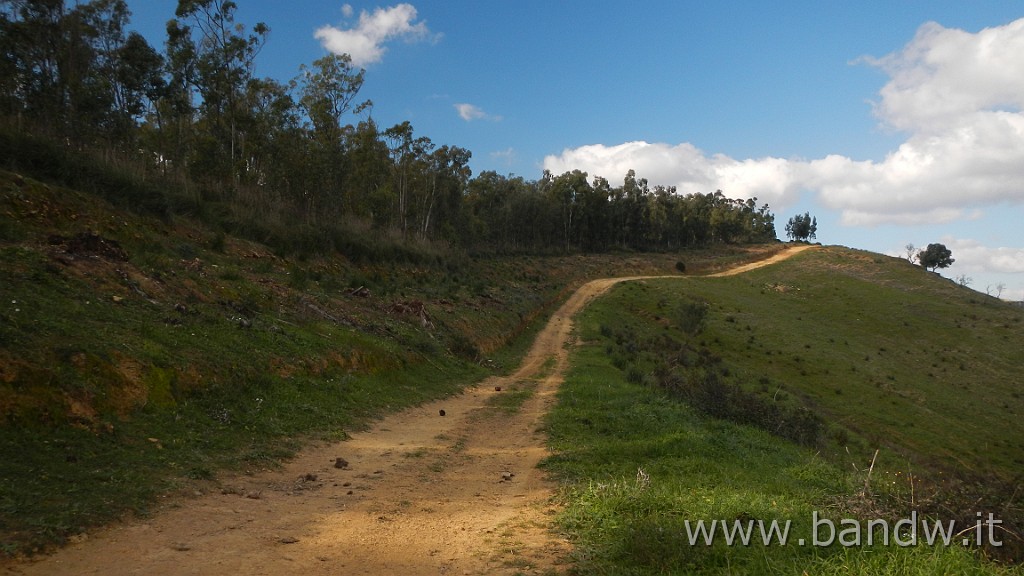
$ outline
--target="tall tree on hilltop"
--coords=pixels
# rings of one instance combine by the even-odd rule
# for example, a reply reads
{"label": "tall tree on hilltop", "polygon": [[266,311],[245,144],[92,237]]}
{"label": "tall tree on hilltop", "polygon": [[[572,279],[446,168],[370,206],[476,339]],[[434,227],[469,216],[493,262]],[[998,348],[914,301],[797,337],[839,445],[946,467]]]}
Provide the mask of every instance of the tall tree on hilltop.
{"label": "tall tree on hilltop", "polygon": [[620,232],[621,237],[620,244],[624,247],[639,248],[646,233],[644,217],[644,207],[649,190],[647,178],[637,178],[635,171],[630,168],[624,178],[622,189],[622,208],[616,211],[622,216]]}
{"label": "tall tree on hilltop", "polygon": [[426,156],[436,147],[428,137],[414,138],[411,122],[405,121],[386,130],[383,135],[392,159],[393,186],[392,190],[396,201],[396,207],[394,216],[397,220],[397,226],[405,236],[409,231],[409,219],[414,207],[412,200],[415,179],[423,173],[423,163],[427,162]]}
{"label": "tall tree on hilltop", "polygon": [[239,156],[244,169],[242,173],[246,184],[260,188],[268,198],[280,197],[293,201],[305,197],[306,181],[308,170],[308,144],[299,119],[299,111],[287,87],[271,79],[252,79],[247,83],[242,108],[247,112],[239,118]]}
{"label": "tall tree on hilltop", "polygon": [[118,134],[123,137],[134,122],[119,106],[116,96],[124,94],[117,84],[122,50],[126,41],[126,29],[130,14],[124,0],[93,0],[87,3],[76,5],[64,18],[65,44],[64,73],[67,92],[67,110],[72,138],[81,141],[93,136]]}
{"label": "tall tree on hilltop", "polygon": [[390,181],[393,166],[388,148],[375,122],[371,118],[359,123],[350,137],[347,154],[344,187],[348,194],[348,213],[360,218],[368,218],[375,227],[387,226],[391,217]]}
{"label": "tall tree on hilltop", "polygon": [[925,249],[920,251],[917,256],[918,261],[922,267],[935,271],[939,268],[946,268],[953,264],[956,260],[952,258],[952,252],[944,244],[938,243],[933,243],[928,245]]}
{"label": "tall tree on hilltop", "polygon": [[596,177],[591,186],[580,188],[577,200],[579,208],[577,222],[577,226],[580,248],[585,251],[601,251],[610,243],[609,218],[609,200],[611,189],[609,182],[604,178]]}
{"label": "tall tree on hilltop", "polygon": [[652,189],[650,194],[646,195],[643,211],[644,230],[643,241],[643,246],[658,247],[665,246],[668,240],[670,204],[669,190],[663,186],[657,185]]}
{"label": "tall tree on hilltop", "polygon": [[587,173],[577,169],[550,179],[550,184],[547,188],[547,194],[560,213],[563,239],[566,253],[570,251],[575,230],[578,225],[576,220],[581,200],[591,191]]}
{"label": "tall tree on hilltop", "polygon": [[244,165],[239,165],[239,122],[246,112],[241,105],[246,85],[254,76],[255,58],[265,42],[270,27],[258,22],[246,36],[243,26],[235,23],[236,3],[230,0],[179,0],[175,14],[178,20],[168,24],[169,50],[173,64],[178,68],[179,82],[184,81],[199,94],[202,128],[192,161],[201,174],[237,182]]}
{"label": "tall tree on hilltop", "polygon": [[128,140],[137,122],[144,117],[148,111],[155,110],[155,106],[166,94],[167,86],[164,77],[164,58],[137,32],[130,32],[122,45],[118,48],[112,77],[114,81],[114,103],[118,116],[115,120],[118,129]]}
{"label": "tall tree on hilltop", "polygon": [[3,90],[2,111],[20,120],[30,120],[33,130],[41,128],[77,145],[103,140],[109,142],[128,142],[148,103],[160,97],[162,60],[139,34],[126,34],[130,13],[124,0],[94,0],[76,3],[68,10],[63,0],[5,0],[0,10],[0,86]]}
{"label": "tall tree on hilltop", "polygon": [[20,120],[25,119],[37,120],[49,126],[57,127],[63,125],[66,90],[62,67],[65,9],[63,0],[7,0],[3,5],[0,20],[0,47],[3,55],[0,81],[3,87],[6,112]]}
{"label": "tall tree on hilltop", "polygon": [[354,102],[364,82],[365,69],[356,70],[351,63],[351,58],[348,54],[338,55],[331,54],[313,62],[311,67],[304,65],[300,66],[300,101],[312,124],[315,137],[327,141],[341,141],[342,117],[351,110],[357,114],[370,106],[372,102],[368,100],[358,104]]}
{"label": "tall tree on hilltop", "polygon": [[815,239],[817,227],[816,218],[811,216],[808,212],[802,215],[796,215],[790,218],[785,229],[788,237],[793,240],[800,241],[806,241],[809,239]]}
{"label": "tall tree on hilltop", "polygon": [[332,55],[314,61],[311,67],[301,66],[298,80],[300,103],[310,122],[311,160],[314,170],[321,184],[316,194],[321,197],[320,203],[328,203],[341,211],[350,209],[351,200],[344,192],[347,141],[354,131],[351,125],[345,126],[342,119],[350,111],[358,113],[369,108],[373,104],[368,100],[358,104],[353,103],[363,84],[365,70],[353,68],[349,55]]}
{"label": "tall tree on hilltop", "polygon": [[186,166],[191,155],[195,138],[196,95],[194,86],[196,75],[196,46],[191,37],[191,28],[173,18],[166,24],[166,62],[168,84],[165,96],[157,105],[154,117],[158,125],[160,148],[155,152],[170,162]]}
{"label": "tall tree on hilltop", "polygon": [[431,176],[429,186],[422,196],[421,203],[420,233],[423,238],[435,237],[439,227],[444,239],[453,240],[457,237],[454,221],[461,215],[461,204],[472,172],[468,164],[473,154],[468,150],[460,147],[443,145],[429,156],[429,168]]}

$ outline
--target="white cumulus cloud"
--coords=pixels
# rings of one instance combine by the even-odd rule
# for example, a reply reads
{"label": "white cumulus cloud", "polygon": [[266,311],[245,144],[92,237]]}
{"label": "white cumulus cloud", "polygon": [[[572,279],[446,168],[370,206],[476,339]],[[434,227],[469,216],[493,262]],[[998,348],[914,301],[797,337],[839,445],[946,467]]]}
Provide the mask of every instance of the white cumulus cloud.
{"label": "white cumulus cloud", "polygon": [[722,190],[731,197],[757,196],[776,207],[788,205],[802,191],[812,192],[824,206],[840,212],[842,224],[853,226],[938,223],[977,217],[979,208],[1000,203],[1024,205],[1024,19],[972,33],[927,22],[903,49],[880,58],[864,58],[860,61],[879,68],[890,77],[873,108],[882,125],[907,135],[903,143],[880,160],[859,160],[836,154],[806,161],[776,158],[738,159],[703,152],[690,143],[676,144],[632,142],[611,146],[596,144],[573,148],[544,158],[543,168],[559,173],[576,168],[611,179],[619,178],[631,169],[654,184],[676,185],[680,192]]}
{"label": "white cumulus cloud", "polygon": [[[385,43],[398,39],[410,42],[437,39],[441,36],[431,32],[424,21],[417,22],[417,9],[410,4],[403,3],[389,8],[376,8],[373,12],[361,11],[356,26],[344,29],[332,26],[324,26],[316,30],[314,35],[326,49],[336,54],[350,54],[353,64],[360,67],[379,62],[386,51]],[[350,5],[345,4],[342,9],[343,15],[350,18],[354,11]]]}
{"label": "white cumulus cloud", "polygon": [[690,143],[673,145],[635,141],[613,146],[594,144],[564,150],[560,155],[549,155],[544,159],[543,168],[557,174],[577,169],[587,172],[591,177],[602,176],[613,182],[625,176],[630,169],[653,184],[673,186],[682,194],[713,192],[720,189],[731,197],[758,197],[760,201],[776,204],[786,204],[792,201],[795,193],[793,167],[787,160],[776,158],[767,158],[747,160],[736,160],[724,155],[708,155]]}
{"label": "white cumulus cloud", "polygon": [[1024,273],[1024,248],[1002,247],[993,247],[987,246],[974,239],[963,239],[946,236],[941,240],[950,249],[956,261],[956,266],[970,272]]}
{"label": "white cumulus cloud", "polygon": [[477,106],[469,103],[457,103],[453,105],[460,117],[467,122],[475,120],[483,119],[495,121],[499,121],[503,118],[501,116],[493,115],[487,113]]}
{"label": "white cumulus cloud", "polygon": [[973,34],[962,30],[945,28],[932,21],[920,27],[914,39],[900,51],[877,59],[867,58],[863,60],[882,69],[891,77],[880,93],[882,99],[876,106],[876,115],[895,128],[916,133],[945,133],[962,123],[965,113],[1009,109],[1019,112],[1024,106],[1024,18],[1005,25],[985,29]]}
{"label": "white cumulus cloud", "polygon": [[890,75],[875,106],[875,113],[887,127],[907,133],[907,140],[878,163],[832,156],[809,163],[808,179],[801,184],[818,193],[824,205],[842,211],[842,221],[847,224],[943,222],[971,216],[969,208],[1003,202],[1024,203],[1024,78],[1024,19],[972,33],[927,22],[902,50],[878,59],[862,59]]}

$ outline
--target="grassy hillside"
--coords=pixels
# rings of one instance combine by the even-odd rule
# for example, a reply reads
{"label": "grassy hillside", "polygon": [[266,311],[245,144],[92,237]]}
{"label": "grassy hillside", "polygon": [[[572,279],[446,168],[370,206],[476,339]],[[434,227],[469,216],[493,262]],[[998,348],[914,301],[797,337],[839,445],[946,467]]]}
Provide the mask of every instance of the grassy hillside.
{"label": "grassy hillside", "polygon": [[[585,311],[580,320],[581,346],[549,424],[555,455],[545,464],[564,481],[567,509],[562,522],[576,541],[580,573],[635,574],[662,573],[1000,573],[999,566],[978,560],[980,555],[1011,562],[1021,560],[1022,471],[1024,368],[1024,314],[1020,309],[970,291],[898,259],[837,247],[809,250],[780,264],[733,277],[643,281],[620,285]],[[813,539],[812,513],[837,520],[884,518],[894,522],[915,512],[923,517],[972,527],[978,512],[991,512],[1005,523],[995,534],[1005,545],[998,547],[855,547],[689,545],[685,521],[792,520],[793,538]]]}
{"label": "grassy hillside", "polygon": [[760,382],[764,377],[772,395],[778,389],[795,394],[829,420],[839,441],[849,435],[863,439],[869,448],[881,447],[893,464],[937,470],[960,477],[1010,484],[1024,482],[1024,426],[1018,422],[1024,413],[1024,353],[1024,311],[957,285],[898,258],[832,247],[803,254],[782,265],[730,279],[710,279],[694,283],[692,294],[714,302],[707,338],[714,342],[727,363],[737,365],[740,380]]}
{"label": "grassy hillside", "polygon": [[489,373],[512,368],[536,325],[572,288],[587,278],[640,273],[671,274],[682,257],[690,270],[712,270],[779,249],[775,246],[718,249],[684,254],[497,258],[476,260],[439,246],[404,244],[368,229],[355,247],[359,254],[307,258],[273,252],[263,244],[241,240],[186,218],[139,215],[114,206],[97,197],[0,171],[0,553],[21,553],[61,541],[89,526],[132,512],[146,514],[159,494],[211,489],[221,468],[254,469],[273,466],[308,440],[338,438],[373,415],[451,393]]}

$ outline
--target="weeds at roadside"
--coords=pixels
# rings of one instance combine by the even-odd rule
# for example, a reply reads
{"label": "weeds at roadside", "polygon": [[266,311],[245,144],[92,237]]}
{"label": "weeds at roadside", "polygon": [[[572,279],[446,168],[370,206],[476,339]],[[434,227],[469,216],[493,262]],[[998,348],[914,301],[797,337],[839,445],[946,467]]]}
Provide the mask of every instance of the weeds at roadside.
{"label": "weeds at roadside", "polygon": [[525,381],[519,381],[495,393],[486,400],[486,405],[492,408],[496,408],[506,414],[513,414],[519,411],[525,402],[534,396],[537,386],[536,380],[529,380]]}

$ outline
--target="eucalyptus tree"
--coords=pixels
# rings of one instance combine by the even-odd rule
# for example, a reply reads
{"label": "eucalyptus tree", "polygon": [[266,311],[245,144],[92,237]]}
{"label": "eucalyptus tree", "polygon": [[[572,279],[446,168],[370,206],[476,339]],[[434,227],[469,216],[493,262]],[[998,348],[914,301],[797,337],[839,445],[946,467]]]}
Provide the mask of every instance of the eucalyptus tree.
{"label": "eucalyptus tree", "polygon": [[348,196],[347,213],[359,218],[368,219],[374,226],[383,227],[390,223],[392,208],[391,191],[392,165],[390,151],[375,122],[372,118],[360,122],[349,137],[344,185]]}
{"label": "eucalyptus tree", "polygon": [[578,226],[579,248],[585,251],[592,252],[604,250],[611,244],[611,238],[609,200],[611,193],[611,187],[607,180],[601,177],[595,177],[590,187],[580,187],[577,202],[579,207]]}
{"label": "eucalyptus tree", "polygon": [[461,202],[471,176],[469,164],[472,155],[469,150],[455,146],[444,145],[432,152],[427,158],[429,181],[419,195],[418,218],[418,233],[423,238],[437,237],[438,230],[448,240],[456,238],[454,220],[461,215]]}
{"label": "eucalyptus tree", "polygon": [[581,201],[591,189],[587,173],[577,169],[552,178],[547,174],[550,183],[547,187],[546,193],[553,203],[560,216],[562,236],[562,240],[566,253],[571,250],[573,237],[578,226],[577,217]]}
{"label": "eucalyptus tree", "polygon": [[[147,109],[162,93],[162,59],[140,34],[126,32],[130,14],[125,0],[95,0],[76,2],[70,9],[63,0],[5,0],[0,6],[0,105],[3,113],[18,120],[24,129],[62,139],[66,144],[87,145],[101,141],[113,144],[131,143],[134,139],[136,124]],[[136,146],[128,145],[124,149],[135,150]]]}
{"label": "eucalyptus tree", "polygon": [[355,100],[364,83],[365,69],[354,69],[349,55],[345,54],[339,55],[331,54],[313,62],[311,66],[304,65],[300,66],[300,75],[297,81],[300,85],[300,102],[310,121],[316,138],[332,142],[340,141],[342,137],[342,119],[350,110],[357,114],[373,104],[369,100],[356,104]]}
{"label": "eucalyptus tree", "polygon": [[271,79],[252,79],[247,83],[241,107],[247,112],[239,117],[238,153],[240,160],[242,182],[261,190],[265,196],[274,197],[279,196],[296,204],[305,206],[310,175],[308,168],[308,139],[302,127],[299,108],[294,101],[288,86]]}
{"label": "eucalyptus tree", "polygon": [[248,112],[242,105],[246,85],[254,78],[255,59],[265,42],[270,27],[259,22],[247,33],[244,26],[235,22],[236,3],[230,0],[179,0],[175,14],[176,19],[168,23],[168,55],[172,77],[177,88],[178,106],[182,112],[190,112],[194,105],[199,113],[197,120],[197,139],[193,145],[191,161],[197,176],[208,176],[237,182],[245,164],[239,162],[239,123]]}
{"label": "eucalyptus tree", "polygon": [[369,108],[373,104],[368,100],[357,104],[355,100],[364,82],[365,69],[354,69],[348,54],[338,55],[331,54],[313,62],[311,66],[300,66],[300,75],[294,83],[298,86],[299,102],[309,124],[311,166],[320,183],[316,192],[322,204],[330,204],[337,212],[343,212],[350,208],[352,202],[345,190],[345,156],[349,146],[349,139],[355,130],[351,124],[344,124],[344,117],[350,112],[357,114]]}
{"label": "eucalyptus tree", "polygon": [[785,228],[788,237],[793,240],[802,241],[816,238],[817,225],[816,218],[811,216],[808,212],[801,215],[798,214],[790,218]]}
{"label": "eucalyptus tree", "polygon": [[146,40],[143,36],[136,32],[130,32],[117,50],[111,78],[114,84],[113,97],[114,104],[116,129],[122,132],[128,140],[139,122],[144,120],[148,114],[155,111],[157,103],[167,95],[167,85],[164,75],[164,59]]}
{"label": "eucalyptus tree", "polygon": [[0,61],[5,110],[11,116],[20,121],[36,121],[49,126],[63,125],[66,94],[64,67],[61,60],[64,56],[64,19],[66,12],[63,0],[7,0],[2,5],[0,16],[0,48],[4,57]]}
{"label": "eucalyptus tree", "polygon": [[647,231],[644,216],[647,196],[650,192],[646,178],[638,178],[634,170],[630,169],[624,177],[621,196],[621,208],[617,211],[621,217],[617,228],[620,234],[620,245],[629,248],[641,248]]}
{"label": "eucalyptus tree", "polygon": [[408,120],[385,130],[383,137],[392,161],[392,195],[396,205],[392,214],[393,225],[405,235],[409,234],[409,221],[415,207],[413,197],[415,181],[425,173],[424,164],[428,163],[427,157],[436,146],[428,137],[414,137],[412,125]]}

